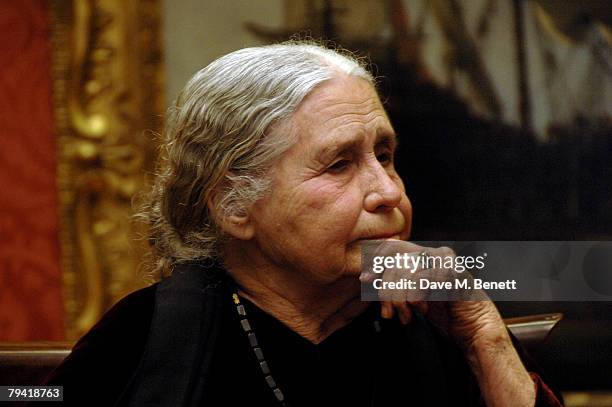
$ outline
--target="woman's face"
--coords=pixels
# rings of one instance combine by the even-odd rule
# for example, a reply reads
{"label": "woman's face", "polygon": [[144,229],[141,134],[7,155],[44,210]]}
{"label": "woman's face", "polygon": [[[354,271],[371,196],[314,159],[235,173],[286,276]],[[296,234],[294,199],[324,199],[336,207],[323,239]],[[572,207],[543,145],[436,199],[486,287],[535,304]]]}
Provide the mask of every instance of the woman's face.
{"label": "woman's face", "polygon": [[407,239],[410,233],[412,209],[401,180],[395,170],[393,159],[396,143],[396,136],[375,90],[363,79],[347,76],[328,81],[313,91],[302,103],[292,118],[292,130],[297,141],[279,160],[272,169],[272,191],[255,204],[251,213],[254,229],[253,242],[264,259],[272,265],[317,283],[329,283],[349,274],[355,276],[360,273],[360,242],[369,239]]}

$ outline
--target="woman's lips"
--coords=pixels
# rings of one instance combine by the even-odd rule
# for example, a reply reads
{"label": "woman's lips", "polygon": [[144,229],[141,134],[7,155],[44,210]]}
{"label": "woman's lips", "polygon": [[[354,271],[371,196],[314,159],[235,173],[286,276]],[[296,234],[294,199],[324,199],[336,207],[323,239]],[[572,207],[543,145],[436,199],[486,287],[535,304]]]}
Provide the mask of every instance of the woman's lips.
{"label": "woman's lips", "polygon": [[396,234],[392,235],[384,235],[369,237],[357,239],[360,241],[369,240],[399,240],[400,238],[399,234]]}

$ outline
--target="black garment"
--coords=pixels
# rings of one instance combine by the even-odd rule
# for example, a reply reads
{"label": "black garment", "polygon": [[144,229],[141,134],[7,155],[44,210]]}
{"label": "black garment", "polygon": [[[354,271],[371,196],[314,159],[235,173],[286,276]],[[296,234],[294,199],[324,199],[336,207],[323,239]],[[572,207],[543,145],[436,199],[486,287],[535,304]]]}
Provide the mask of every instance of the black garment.
{"label": "black garment", "polygon": [[[408,330],[396,321],[380,320],[380,333],[375,328],[374,321],[379,319],[380,306],[374,302],[367,311],[316,346],[246,300],[242,299],[250,322],[256,334],[274,378],[290,406],[353,406],[357,407],[407,405],[424,406],[477,405],[478,391],[470,371],[459,354],[455,354],[419,319]],[[229,297],[229,313],[225,311],[220,335],[226,340],[220,341],[211,368],[211,392],[205,396],[203,405],[278,405],[266,383]]]}
{"label": "black garment", "polygon": [[[172,277],[128,296],[109,311],[96,326],[75,345],[72,353],[50,377],[47,384],[64,385],[64,406],[189,406],[278,405],[266,383],[238,320],[227,278],[196,266],[177,268]],[[480,405],[480,397],[474,377],[457,348],[422,318],[418,316],[407,328],[396,321],[381,321],[382,329],[378,334],[373,324],[379,312],[378,304],[373,304],[367,311],[317,345],[312,344],[248,301],[244,301],[247,312],[275,379],[291,406],[384,406],[388,405],[467,406]]]}

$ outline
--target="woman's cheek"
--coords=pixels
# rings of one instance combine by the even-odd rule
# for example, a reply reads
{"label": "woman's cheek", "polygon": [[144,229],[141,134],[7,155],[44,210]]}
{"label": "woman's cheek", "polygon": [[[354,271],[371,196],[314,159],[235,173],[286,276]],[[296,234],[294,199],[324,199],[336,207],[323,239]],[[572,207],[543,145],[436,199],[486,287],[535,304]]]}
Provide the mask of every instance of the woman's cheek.
{"label": "woman's cheek", "polygon": [[331,205],[332,205],[338,201],[343,199],[347,189],[345,185],[337,182],[332,182],[328,180],[318,178],[310,181],[305,185],[304,192],[306,199],[306,203],[308,207],[317,210],[327,209]]}
{"label": "woman's cheek", "polygon": [[404,227],[404,231],[401,236],[401,240],[405,240],[409,238],[411,234],[412,218],[412,206],[410,201],[405,193],[400,204],[400,210],[404,218],[405,223]]}

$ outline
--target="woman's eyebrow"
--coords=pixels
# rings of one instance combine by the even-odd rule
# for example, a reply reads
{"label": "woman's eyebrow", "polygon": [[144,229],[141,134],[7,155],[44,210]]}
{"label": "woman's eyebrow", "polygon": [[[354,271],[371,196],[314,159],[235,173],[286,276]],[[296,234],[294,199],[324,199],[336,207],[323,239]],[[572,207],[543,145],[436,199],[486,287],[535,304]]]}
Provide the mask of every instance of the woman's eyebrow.
{"label": "woman's eyebrow", "polygon": [[[322,162],[326,162],[334,158],[338,155],[344,152],[356,149],[362,144],[365,136],[362,134],[353,134],[349,136],[339,136],[335,137],[322,147],[316,151],[315,156],[318,161]],[[375,146],[386,146],[395,151],[399,143],[395,132],[386,130],[378,131],[375,142]]]}
{"label": "woman's eyebrow", "polygon": [[393,150],[397,148],[399,144],[398,138],[395,132],[386,130],[383,130],[378,132],[375,144],[377,146],[386,146]]}
{"label": "woman's eyebrow", "polygon": [[354,134],[347,136],[339,136],[332,139],[325,145],[316,151],[315,156],[317,160],[325,162],[334,158],[339,154],[343,152],[355,149],[361,144],[363,143],[364,138],[364,134]]}

